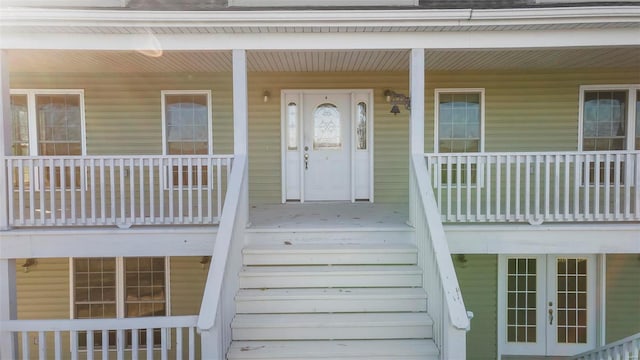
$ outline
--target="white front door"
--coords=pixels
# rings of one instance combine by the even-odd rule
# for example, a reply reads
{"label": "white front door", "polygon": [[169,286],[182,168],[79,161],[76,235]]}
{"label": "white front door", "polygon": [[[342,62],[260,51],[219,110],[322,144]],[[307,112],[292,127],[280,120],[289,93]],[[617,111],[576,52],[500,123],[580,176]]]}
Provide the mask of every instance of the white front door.
{"label": "white front door", "polygon": [[573,355],[594,348],[596,343],[596,295],[595,257],[588,255],[529,255],[516,256],[501,256],[499,266],[500,279],[499,284],[500,299],[499,304],[499,320],[501,327],[499,334],[502,345],[501,354],[506,355],[533,355],[562,356]]}

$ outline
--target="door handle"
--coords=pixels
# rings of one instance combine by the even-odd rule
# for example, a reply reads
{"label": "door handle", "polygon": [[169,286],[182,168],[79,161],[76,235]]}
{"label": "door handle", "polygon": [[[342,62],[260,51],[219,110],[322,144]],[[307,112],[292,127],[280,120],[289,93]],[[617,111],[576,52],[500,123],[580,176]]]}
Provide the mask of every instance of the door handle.
{"label": "door handle", "polygon": [[548,311],[549,315],[549,325],[553,325],[553,309],[549,309]]}
{"label": "door handle", "polygon": [[309,154],[307,153],[304,154],[305,170],[308,170],[308,164]]}

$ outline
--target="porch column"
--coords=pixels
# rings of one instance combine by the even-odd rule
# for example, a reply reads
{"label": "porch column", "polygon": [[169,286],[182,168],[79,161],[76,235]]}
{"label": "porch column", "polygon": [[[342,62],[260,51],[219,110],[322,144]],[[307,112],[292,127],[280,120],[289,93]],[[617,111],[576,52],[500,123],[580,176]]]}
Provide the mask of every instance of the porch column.
{"label": "porch column", "polygon": [[424,154],[424,115],[425,61],[425,49],[421,48],[411,49],[410,68],[410,104],[411,108],[410,119],[410,154]]}
{"label": "porch column", "polygon": [[233,73],[233,114],[234,136],[234,155],[248,155],[248,99],[247,80],[246,57],[246,50],[242,49],[232,49]]}
{"label": "porch column", "polygon": [[8,50],[0,50],[0,86],[1,94],[0,98],[1,124],[2,129],[0,139],[0,158],[1,162],[0,171],[0,231],[9,230],[8,207],[8,195],[7,172],[5,164],[6,156],[11,155],[12,129],[10,102],[9,69],[8,71]]}
{"label": "porch column", "polygon": [[[16,275],[16,263],[15,259],[0,259],[0,321],[13,320],[17,319]],[[2,332],[2,327],[0,327],[0,359],[17,359],[17,337],[9,333]]]}

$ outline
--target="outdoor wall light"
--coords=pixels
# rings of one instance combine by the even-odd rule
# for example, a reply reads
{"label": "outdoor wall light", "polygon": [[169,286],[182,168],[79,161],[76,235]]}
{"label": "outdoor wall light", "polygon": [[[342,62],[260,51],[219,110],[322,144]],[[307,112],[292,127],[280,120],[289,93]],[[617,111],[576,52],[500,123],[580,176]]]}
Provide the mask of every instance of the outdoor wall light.
{"label": "outdoor wall light", "polygon": [[37,264],[37,260],[33,258],[28,258],[30,259],[26,259],[25,263],[21,265],[25,273],[29,272],[30,268],[31,267]]}
{"label": "outdoor wall light", "polygon": [[385,100],[392,105],[390,112],[396,116],[400,111],[399,105],[404,105],[405,109],[410,110],[410,97],[400,93],[397,93],[388,89],[384,91]]}
{"label": "outdoor wall light", "polygon": [[268,90],[264,90],[263,93],[263,102],[266,103],[267,103],[270,97],[270,92]]}
{"label": "outdoor wall light", "polygon": [[202,256],[199,262],[201,265],[203,270],[211,261],[211,256]]}

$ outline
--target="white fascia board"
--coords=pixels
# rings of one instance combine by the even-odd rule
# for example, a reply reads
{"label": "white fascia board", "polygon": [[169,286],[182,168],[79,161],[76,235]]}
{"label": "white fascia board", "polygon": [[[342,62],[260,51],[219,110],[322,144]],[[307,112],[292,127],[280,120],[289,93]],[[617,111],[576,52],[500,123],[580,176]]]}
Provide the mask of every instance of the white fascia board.
{"label": "white fascia board", "polygon": [[162,228],[144,229],[137,228],[127,229],[110,228],[92,229],[49,229],[27,230],[20,229],[0,232],[0,258],[42,258],[65,257],[98,257],[105,256],[109,257],[128,256],[203,256],[212,254],[217,231],[217,227],[191,227],[175,228],[167,229]]}
{"label": "white fascia board", "polygon": [[578,248],[580,253],[588,254],[615,253],[621,254],[630,253],[640,253],[640,224],[579,224],[563,225],[559,224],[545,225],[508,225],[445,225],[445,231],[451,252],[469,254],[552,254],[575,253]]}
{"label": "white fascia board", "polygon": [[6,8],[0,14],[0,22],[5,26],[31,26],[142,27],[165,26],[187,27],[191,26],[248,27],[373,27],[396,26],[407,28],[421,26],[520,26],[525,25],[628,22],[640,22],[640,7],[632,6],[607,6],[605,7],[588,7],[504,9],[483,9],[375,10],[285,10],[263,11],[158,11],[42,9]]}
{"label": "white fascia board", "polygon": [[637,28],[615,28],[608,29],[552,30],[526,31],[498,31],[418,33],[414,32],[372,33],[327,33],[245,34],[191,34],[187,35],[173,34],[74,34],[30,33],[4,33],[0,40],[0,49],[126,50],[137,51],[143,50],[166,51],[230,50],[235,49],[260,50],[346,50],[369,49],[407,49],[423,47],[429,49],[522,49],[588,47],[605,46],[640,46],[640,39]]}

